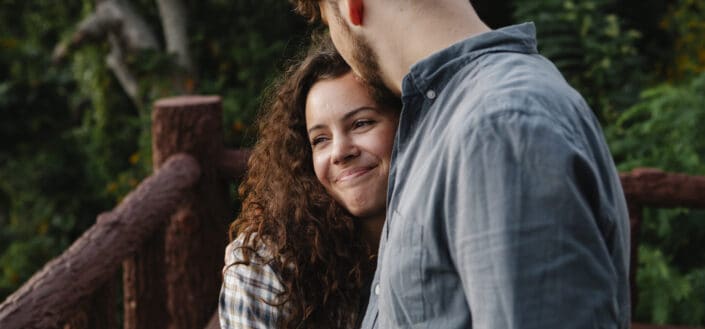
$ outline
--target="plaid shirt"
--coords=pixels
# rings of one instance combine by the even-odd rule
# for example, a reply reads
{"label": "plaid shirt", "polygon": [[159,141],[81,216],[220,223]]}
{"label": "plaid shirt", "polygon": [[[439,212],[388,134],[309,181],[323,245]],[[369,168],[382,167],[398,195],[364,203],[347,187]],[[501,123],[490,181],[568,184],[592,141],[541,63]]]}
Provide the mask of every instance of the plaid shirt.
{"label": "plaid shirt", "polygon": [[219,303],[219,316],[221,329],[266,329],[279,327],[282,319],[287,315],[285,308],[276,305],[277,295],[285,290],[279,278],[270,265],[258,263],[253,259],[249,265],[231,265],[237,260],[242,260],[243,256],[240,247],[244,241],[238,237],[226,247],[225,266],[223,270],[223,283],[220,294]]}

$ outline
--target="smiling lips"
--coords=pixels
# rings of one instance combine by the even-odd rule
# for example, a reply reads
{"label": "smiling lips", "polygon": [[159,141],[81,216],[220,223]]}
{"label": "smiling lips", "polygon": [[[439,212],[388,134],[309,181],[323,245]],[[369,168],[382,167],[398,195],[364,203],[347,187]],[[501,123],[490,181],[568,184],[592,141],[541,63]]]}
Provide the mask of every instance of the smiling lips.
{"label": "smiling lips", "polygon": [[345,170],[338,175],[334,181],[337,183],[342,183],[347,182],[353,180],[370,172],[374,167],[356,167]]}

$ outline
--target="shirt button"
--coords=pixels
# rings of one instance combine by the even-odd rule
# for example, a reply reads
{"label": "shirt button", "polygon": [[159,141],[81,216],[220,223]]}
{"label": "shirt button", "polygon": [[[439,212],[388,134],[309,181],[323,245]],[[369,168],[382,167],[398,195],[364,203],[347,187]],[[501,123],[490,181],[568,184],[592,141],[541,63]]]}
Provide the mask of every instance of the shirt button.
{"label": "shirt button", "polygon": [[436,96],[437,96],[435,91],[433,90],[428,90],[426,93],[427,98],[431,99],[432,100],[436,98]]}
{"label": "shirt button", "polygon": [[380,288],[379,284],[376,284],[374,288],[374,293],[377,297],[378,296],[380,292]]}

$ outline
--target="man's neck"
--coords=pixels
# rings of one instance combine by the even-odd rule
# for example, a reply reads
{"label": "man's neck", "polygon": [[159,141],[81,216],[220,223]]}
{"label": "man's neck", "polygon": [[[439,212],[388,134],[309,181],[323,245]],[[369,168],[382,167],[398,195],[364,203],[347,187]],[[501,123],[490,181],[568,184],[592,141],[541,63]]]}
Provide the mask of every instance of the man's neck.
{"label": "man's neck", "polygon": [[396,92],[400,94],[402,81],[413,65],[431,55],[467,38],[489,31],[489,27],[482,22],[468,2],[450,2],[444,6],[404,11],[398,14],[394,20],[396,24],[389,24],[377,40],[380,65],[386,78]]}

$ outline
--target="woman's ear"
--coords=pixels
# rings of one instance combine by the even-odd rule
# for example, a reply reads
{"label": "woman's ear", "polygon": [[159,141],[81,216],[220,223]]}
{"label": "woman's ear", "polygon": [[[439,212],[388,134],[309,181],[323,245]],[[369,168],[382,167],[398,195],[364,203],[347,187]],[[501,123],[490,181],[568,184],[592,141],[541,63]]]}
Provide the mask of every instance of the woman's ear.
{"label": "woman's ear", "polygon": [[350,18],[351,23],[356,26],[359,26],[363,24],[364,7],[363,0],[348,0],[348,14]]}

